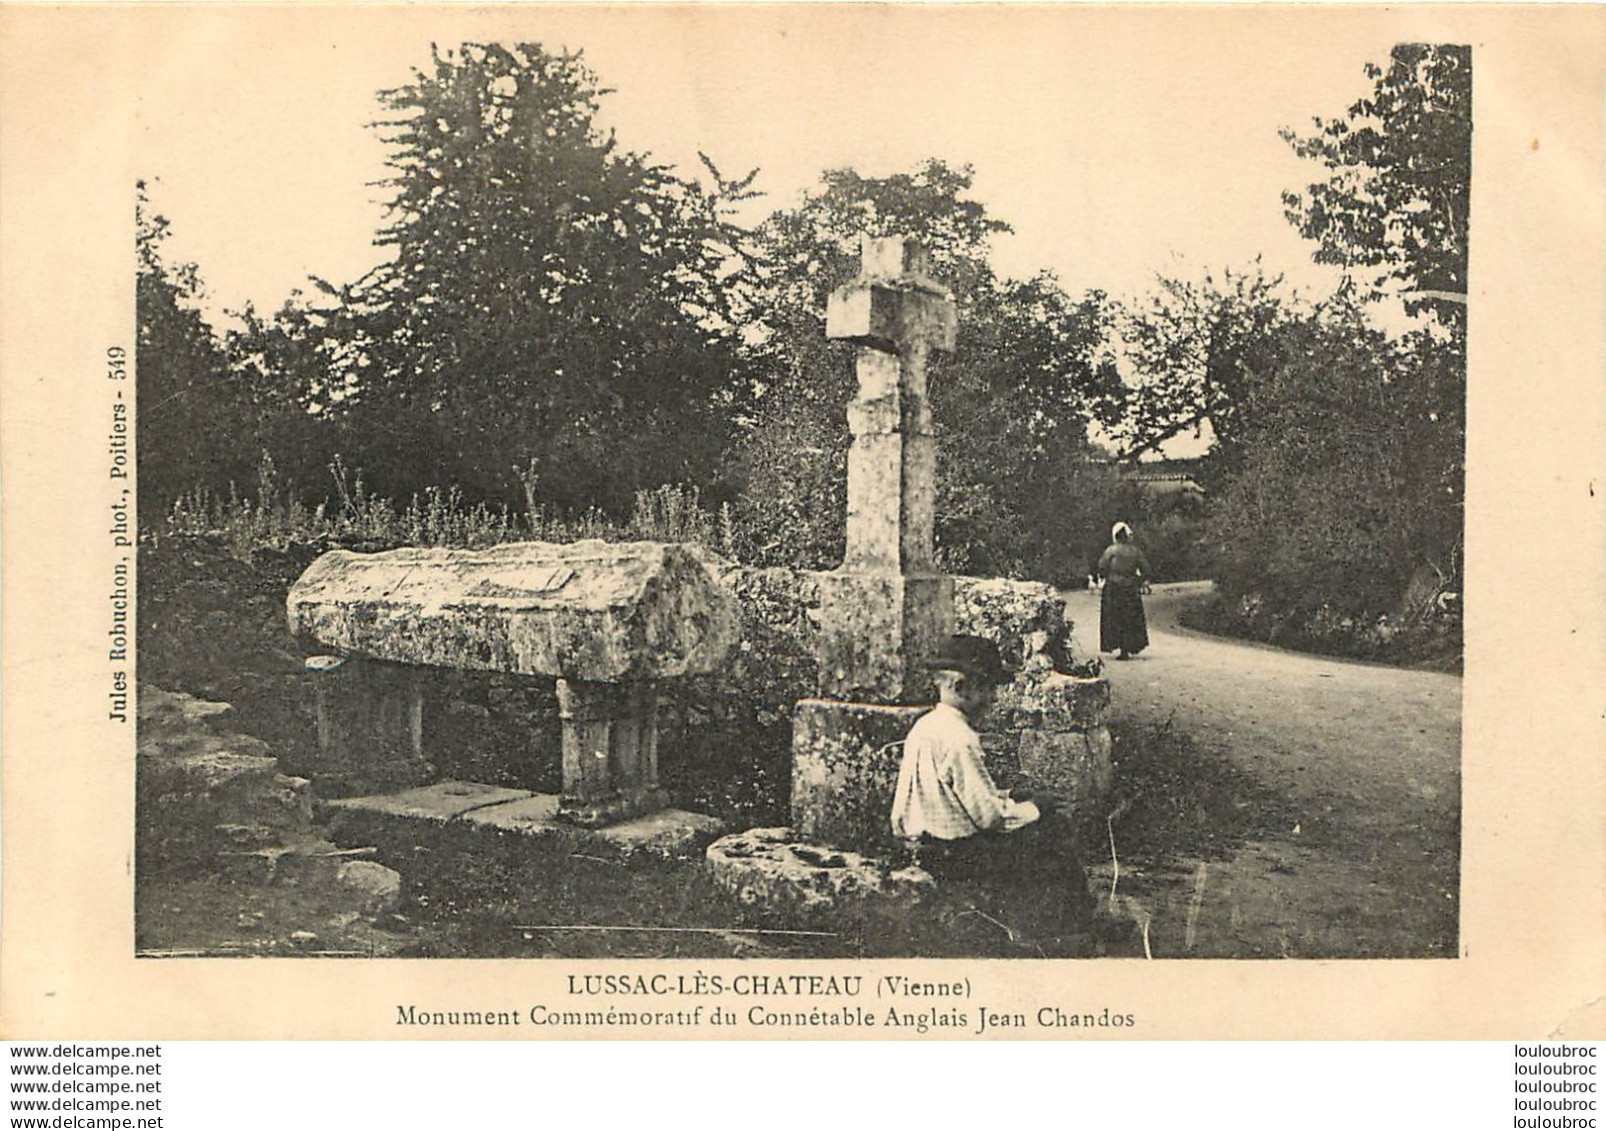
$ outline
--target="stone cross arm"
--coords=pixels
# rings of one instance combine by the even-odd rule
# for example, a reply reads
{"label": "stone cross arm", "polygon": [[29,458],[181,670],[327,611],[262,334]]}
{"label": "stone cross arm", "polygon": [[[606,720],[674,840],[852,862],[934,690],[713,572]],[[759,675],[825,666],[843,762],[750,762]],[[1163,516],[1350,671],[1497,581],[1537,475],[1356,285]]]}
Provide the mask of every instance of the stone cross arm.
{"label": "stone cross arm", "polygon": [[921,347],[949,352],[954,348],[957,325],[957,307],[950,293],[929,278],[929,256],[915,239],[900,237],[873,239],[865,236],[862,247],[860,276],[832,294],[828,301],[826,324],[827,337],[904,355]]}

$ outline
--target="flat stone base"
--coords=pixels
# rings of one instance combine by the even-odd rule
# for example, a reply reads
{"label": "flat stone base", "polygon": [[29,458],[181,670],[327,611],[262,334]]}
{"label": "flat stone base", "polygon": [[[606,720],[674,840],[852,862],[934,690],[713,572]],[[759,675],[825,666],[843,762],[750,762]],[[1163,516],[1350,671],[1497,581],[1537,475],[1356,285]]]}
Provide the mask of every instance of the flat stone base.
{"label": "flat stone base", "polygon": [[580,828],[559,816],[559,796],[473,783],[446,781],[397,793],[327,801],[324,805],[332,839],[341,844],[373,844],[412,852],[441,836],[453,840],[462,833],[490,853],[518,858],[551,857],[556,861],[578,853],[589,857],[622,860],[640,856],[672,860],[698,859],[706,845],[724,832],[724,825],[714,817],[668,808],[602,828]]}
{"label": "flat stone base", "polygon": [[936,885],[930,874],[917,867],[897,864],[801,839],[787,828],[757,828],[723,837],[708,846],[706,856],[713,881],[731,896],[744,911],[764,923],[778,923],[800,928],[833,927],[883,915],[910,912],[934,894]]}

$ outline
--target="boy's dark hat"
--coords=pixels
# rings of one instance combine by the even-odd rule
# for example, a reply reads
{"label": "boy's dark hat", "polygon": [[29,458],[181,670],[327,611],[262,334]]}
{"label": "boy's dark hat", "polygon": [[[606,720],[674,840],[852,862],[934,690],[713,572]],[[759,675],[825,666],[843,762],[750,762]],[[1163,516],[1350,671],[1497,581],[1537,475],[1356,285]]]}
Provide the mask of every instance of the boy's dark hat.
{"label": "boy's dark hat", "polygon": [[983,637],[962,634],[949,636],[940,641],[928,665],[933,670],[952,670],[996,684],[1010,681],[1014,674],[1003,664],[995,643]]}

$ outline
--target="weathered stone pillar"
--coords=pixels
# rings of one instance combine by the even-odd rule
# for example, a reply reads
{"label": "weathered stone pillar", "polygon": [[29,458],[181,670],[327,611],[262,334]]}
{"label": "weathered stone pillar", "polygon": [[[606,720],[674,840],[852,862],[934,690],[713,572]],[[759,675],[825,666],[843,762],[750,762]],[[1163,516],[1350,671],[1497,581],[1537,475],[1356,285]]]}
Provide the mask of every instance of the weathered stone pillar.
{"label": "weathered stone pillar", "polygon": [[556,683],[562,729],[562,769],[563,785],[558,814],[576,825],[596,827],[663,808],[668,800],[659,785],[657,761],[657,689],[655,681],[642,680],[616,684],[561,678]]}
{"label": "weathered stone pillar", "polygon": [[927,396],[927,362],[931,351],[953,349],[958,314],[951,295],[930,278],[927,254],[915,240],[864,239],[860,277],[831,295],[827,311],[827,337],[857,343],[858,397],[847,407],[852,443],[849,451],[846,550],[842,567],[821,579],[820,694],[842,700],[894,704],[927,699],[930,679],[920,665],[952,623],[952,583],[935,572],[933,545],[936,483],[936,448]]}
{"label": "weathered stone pillar", "polygon": [[419,668],[358,657],[314,656],[305,661],[305,670],[313,681],[319,758],[309,774],[325,794],[338,795],[417,785],[433,773],[423,750],[423,681]]}

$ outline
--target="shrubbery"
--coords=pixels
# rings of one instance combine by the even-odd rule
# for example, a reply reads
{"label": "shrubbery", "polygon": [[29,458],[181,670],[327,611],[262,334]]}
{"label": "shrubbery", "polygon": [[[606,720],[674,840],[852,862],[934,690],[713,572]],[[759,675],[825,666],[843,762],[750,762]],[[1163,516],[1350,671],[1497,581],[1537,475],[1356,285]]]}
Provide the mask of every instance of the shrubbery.
{"label": "shrubbery", "polygon": [[729,557],[735,537],[730,508],[706,508],[696,488],[671,485],[637,492],[633,510],[625,519],[614,519],[595,508],[567,516],[532,495],[526,509],[517,513],[503,504],[467,503],[460,487],[428,487],[400,507],[368,489],[362,472],[350,469],[338,457],[329,469],[334,485],[333,498],[308,508],[299,492],[280,478],[271,456],[262,455],[254,494],[243,494],[232,484],[225,495],[200,486],[179,496],[161,522],[147,524],[141,535],[151,542],[174,536],[205,536],[224,541],[244,561],[261,549],[336,543],[373,549],[409,545],[478,548],[514,541],[572,542],[581,540],[686,542]]}

